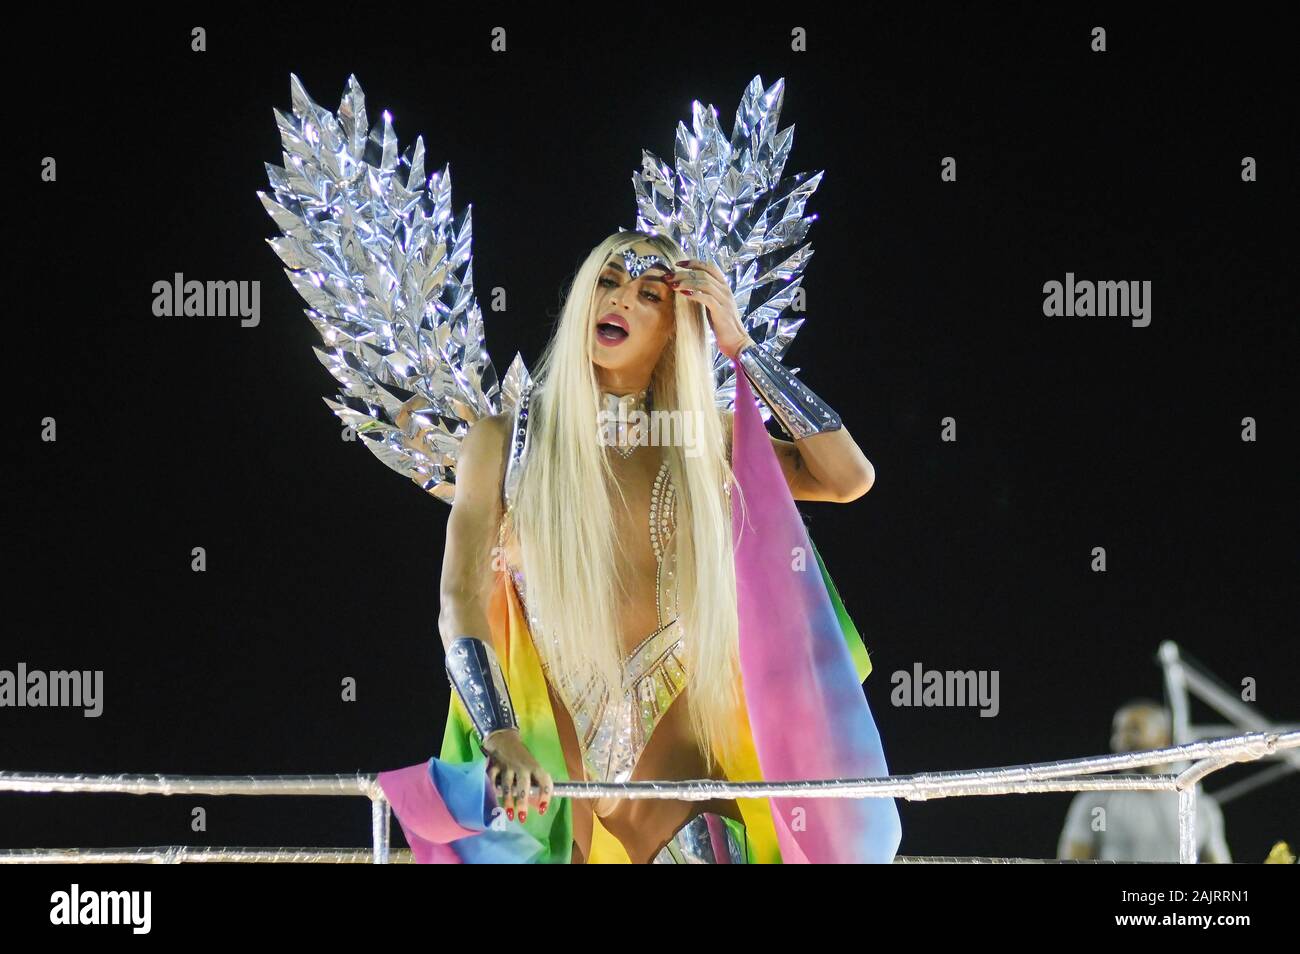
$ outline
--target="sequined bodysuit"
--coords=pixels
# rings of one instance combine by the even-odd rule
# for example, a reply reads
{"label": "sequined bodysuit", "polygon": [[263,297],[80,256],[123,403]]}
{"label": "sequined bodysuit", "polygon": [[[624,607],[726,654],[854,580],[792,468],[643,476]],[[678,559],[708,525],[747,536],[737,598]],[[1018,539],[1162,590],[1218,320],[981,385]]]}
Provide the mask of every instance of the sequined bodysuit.
{"label": "sequined bodysuit", "polygon": [[[666,460],[660,467],[652,488],[649,531],[656,562],[656,630],[641,640],[623,662],[623,685],[614,697],[596,676],[581,687],[553,669],[554,637],[543,637],[538,621],[529,608],[523,570],[507,561],[507,567],[529,623],[544,674],[570,713],[586,768],[592,780],[623,782],[631,777],[658,723],[685,686],[686,676],[683,637],[680,624],[674,532],[676,496]],[[531,391],[526,388],[517,408],[502,492],[507,519],[503,520],[497,544],[502,545],[528,447],[527,417]]]}

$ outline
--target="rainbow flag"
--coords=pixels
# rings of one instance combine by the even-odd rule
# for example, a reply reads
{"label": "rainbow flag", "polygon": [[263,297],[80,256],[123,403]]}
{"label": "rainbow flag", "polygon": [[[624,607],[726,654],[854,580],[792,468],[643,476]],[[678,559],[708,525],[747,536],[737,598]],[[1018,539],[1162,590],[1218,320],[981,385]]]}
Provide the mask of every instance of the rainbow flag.
{"label": "rainbow flag", "polygon": [[[881,743],[861,686],[872,667],[862,641],[796,509],[744,373],[737,367],[732,466],[748,505],[743,521],[738,494],[733,499],[743,710],[739,713],[741,746],[720,764],[728,781],[749,781],[879,777],[889,775]],[[569,863],[572,853],[572,801],[556,798],[545,816],[531,811],[526,822],[507,821],[487,783],[485,755],[478,746],[467,713],[453,691],[440,756],[377,776],[418,863]],[[892,862],[902,833],[893,799],[737,799],[746,826],[749,863]],[[557,782],[569,780],[546,684],[519,599],[503,570],[494,589],[489,609],[492,642],[503,666],[525,745]],[[588,863],[627,863],[627,853],[596,817]]]}

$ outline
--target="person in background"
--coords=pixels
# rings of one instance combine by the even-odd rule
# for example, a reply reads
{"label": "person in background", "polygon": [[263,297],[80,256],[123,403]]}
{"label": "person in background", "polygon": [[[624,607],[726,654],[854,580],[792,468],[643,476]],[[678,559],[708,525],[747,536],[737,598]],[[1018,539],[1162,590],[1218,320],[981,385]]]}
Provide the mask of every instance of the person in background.
{"label": "person in background", "polygon": [[[1088,791],[1078,793],[1070,806],[1059,841],[1057,857],[1061,859],[1130,862],[1178,862],[1178,795],[1171,791]],[[1151,700],[1139,699],[1126,704],[1114,715],[1111,748],[1118,753],[1155,749],[1171,745],[1171,722],[1166,709]],[[1231,857],[1224,836],[1223,815],[1216,801],[1198,788],[1196,804],[1196,832],[1198,860],[1209,863],[1231,863]],[[1168,766],[1152,765],[1136,770],[1156,774],[1167,770]]]}

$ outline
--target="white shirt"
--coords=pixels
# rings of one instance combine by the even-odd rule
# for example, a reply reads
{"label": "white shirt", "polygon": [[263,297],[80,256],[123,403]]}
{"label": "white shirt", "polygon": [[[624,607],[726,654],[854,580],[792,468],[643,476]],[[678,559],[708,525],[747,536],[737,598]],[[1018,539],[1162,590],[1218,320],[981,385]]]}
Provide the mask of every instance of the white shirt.
{"label": "white shirt", "polygon": [[[1078,843],[1090,846],[1092,858],[1105,861],[1178,863],[1178,797],[1176,792],[1156,791],[1087,791],[1076,794],[1069,809],[1058,847],[1058,858],[1068,858],[1068,845]],[[1231,861],[1224,835],[1223,816],[1217,802],[1198,788],[1195,819],[1198,859],[1225,862]]]}

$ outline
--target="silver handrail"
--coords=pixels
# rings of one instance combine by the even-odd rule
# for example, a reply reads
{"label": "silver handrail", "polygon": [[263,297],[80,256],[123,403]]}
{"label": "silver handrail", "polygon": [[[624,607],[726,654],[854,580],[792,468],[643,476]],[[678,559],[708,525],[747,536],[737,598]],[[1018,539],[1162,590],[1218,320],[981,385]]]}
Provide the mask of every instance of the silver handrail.
{"label": "silver handrail", "polygon": [[[699,801],[717,798],[839,798],[888,797],[919,801],[933,798],[1096,790],[1176,791],[1179,796],[1179,862],[1196,863],[1196,784],[1208,775],[1234,763],[1253,761],[1300,747],[1300,730],[1281,732],[1258,732],[1143,751],[995,768],[872,778],[801,781],[730,782],[711,780],[612,783],[555,782],[554,796],[573,798],[651,798]],[[146,795],[309,795],[366,797],[371,801],[372,839],[370,861],[381,864],[390,862],[391,807],[374,775],[222,776],[104,775],[0,772],[0,792],[51,793],[124,793]],[[68,861],[263,861],[283,850],[173,847],[132,850],[58,849],[20,849],[0,852],[0,862]],[[359,861],[359,852],[289,848],[293,861]],[[1095,774],[1192,761],[1180,774]]]}

